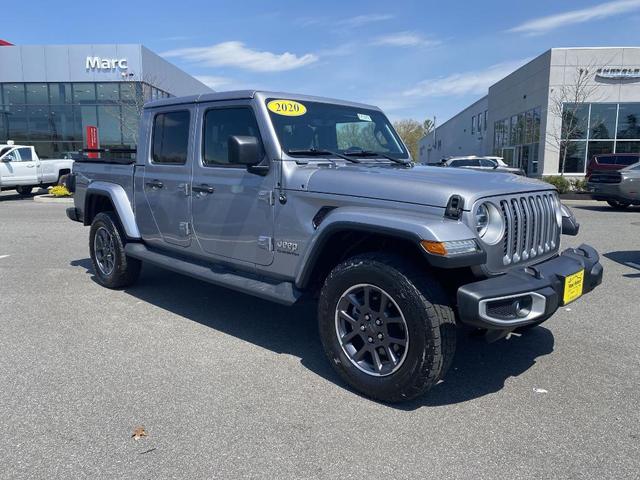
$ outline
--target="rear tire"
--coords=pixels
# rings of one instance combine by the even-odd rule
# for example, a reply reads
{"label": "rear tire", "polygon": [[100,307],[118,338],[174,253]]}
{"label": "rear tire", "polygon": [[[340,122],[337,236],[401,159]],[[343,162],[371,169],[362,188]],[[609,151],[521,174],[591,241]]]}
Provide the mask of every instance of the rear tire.
{"label": "rear tire", "polygon": [[26,196],[31,194],[33,189],[33,187],[31,186],[17,186],[16,189],[17,193],[22,196]]}
{"label": "rear tire", "polygon": [[96,215],[91,225],[90,234],[90,254],[96,278],[99,283],[108,288],[115,289],[125,287],[134,284],[139,276],[141,268],[141,261],[125,255],[124,246],[126,242],[119,226],[119,222],[114,212],[101,212]]}
{"label": "rear tire", "polygon": [[318,318],[321,341],[326,354],[333,368],[353,388],[372,398],[387,402],[397,402],[409,400],[423,394],[442,378],[451,364],[455,352],[456,336],[455,319],[452,307],[440,284],[429,274],[413,266],[401,257],[395,255],[365,254],[351,258],[336,266],[327,277],[321,292],[318,308]]}
{"label": "rear tire", "polygon": [[617,200],[609,199],[611,200],[607,200],[607,202],[613,209],[618,210],[623,210],[629,207],[630,203],[625,202]]}

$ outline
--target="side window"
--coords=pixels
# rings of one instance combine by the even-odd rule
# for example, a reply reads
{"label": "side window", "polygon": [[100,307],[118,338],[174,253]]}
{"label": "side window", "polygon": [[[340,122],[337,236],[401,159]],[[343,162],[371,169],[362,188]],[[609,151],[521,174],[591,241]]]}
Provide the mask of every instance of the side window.
{"label": "side window", "polygon": [[5,154],[4,158],[3,156],[3,160],[6,160],[14,162],[20,161],[20,157],[18,151],[18,149],[14,149]]}
{"label": "side window", "polygon": [[480,159],[480,164],[483,168],[484,167],[492,168],[496,166],[496,164],[494,161],[487,159]]}
{"label": "side window", "polygon": [[152,136],[153,140],[152,147],[152,158],[154,163],[161,164],[172,164],[177,165],[186,164],[189,139],[189,133],[190,115],[189,111],[177,111],[157,114],[154,119]]}
{"label": "side window", "polygon": [[257,123],[253,111],[247,107],[239,107],[237,108],[219,108],[206,111],[204,117],[204,127],[203,164],[206,166],[231,166],[228,155],[228,140],[230,136],[252,136],[260,139],[260,135]]}
{"label": "side window", "polygon": [[26,162],[34,160],[33,159],[32,154],[32,150],[29,148],[18,148],[20,149],[16,149],[19,151],[19,155],[22,162]]}

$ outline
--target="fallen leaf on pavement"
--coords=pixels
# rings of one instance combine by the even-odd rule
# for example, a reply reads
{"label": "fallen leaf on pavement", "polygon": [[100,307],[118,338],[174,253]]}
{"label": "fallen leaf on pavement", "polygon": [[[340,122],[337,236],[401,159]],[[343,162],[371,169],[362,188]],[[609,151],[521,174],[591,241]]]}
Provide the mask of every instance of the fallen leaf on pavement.
{"label": "fallen leaf on pavement", "polygon": [[144,426],[138,426],[140,427],[136,427],[132,436],[133,439],[134,437],[134,440],[138,440],[143,437],[147,437],[148,435],[144,428]]}

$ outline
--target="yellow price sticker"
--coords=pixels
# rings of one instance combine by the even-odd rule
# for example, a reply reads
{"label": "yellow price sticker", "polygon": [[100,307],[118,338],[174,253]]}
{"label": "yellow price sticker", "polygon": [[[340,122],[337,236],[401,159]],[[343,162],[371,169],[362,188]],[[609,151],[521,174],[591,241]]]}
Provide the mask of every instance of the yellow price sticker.
{"label": "yellow price sticker", "polygon": [[267,106],[270,111],[275,113],[279,115],[290,116],[299,116],[304,115],[307,111],[306,107],[302,104],[296,101],[280,99],[276,99],[268,102]]}
{"label": "yellow price sticker", "polygon": [[584,274],[584,270],[580,270],[580,271],[574,274],[570,275],[565,278],[563,300],[563,304],[567,304],[581,296],[583,292]]}

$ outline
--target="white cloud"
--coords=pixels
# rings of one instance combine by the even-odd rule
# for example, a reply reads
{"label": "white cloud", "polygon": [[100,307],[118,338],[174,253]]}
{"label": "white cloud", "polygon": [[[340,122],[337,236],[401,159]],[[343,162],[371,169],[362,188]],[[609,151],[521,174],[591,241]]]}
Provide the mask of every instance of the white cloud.
{"label": "white cloud", "polygon": [[229,78],[220,76],[200,75],[196,75],[195,78],[206,85],[214,90],[229,84],[233,81]]}
{"label": "white cloud", "polygon": [[602,19],[632,11],[640,8],[640,0],[619,0],[599,4],[591,7],[569,11],[563,13],[536,18],[525,22],[508,30],[509,32],[522,33],[532,35],[541,34],[567,25],[578,24],[598,19]]}
{"label": "white cloud", "polygon": [[395,17],[394,15],[388,14],[365,14],[338,21],[337,23],[341,25],[353,27],[359,27],[367,24],[389,20]]}
{"label": "white cloud", "polygon": [[215,67],[228,66],[252,71],[267,72],[285,71],[300,68],[315,62],[319,59],[316,55],[309,53],[299,56],[289,52],[278,54],[266,51],[252,50],[239,41],[228,41],[205,47],[199,47],[174,49],[161,54],[166,57],[180,57],[190,61],[202,63],[202,65]]}
{"label": "white cloud", "polygon": [[418,46],[427,47],[439,45],[441,42],[437,40],[427,39],[417,32],[404,31],[378,37],[371,43],[375,45],[401,47],[413,47]]}
{"label": "white cloud", "polygon": [[509,74],[529,60],[527,59],[506,62],[493,65],[484,70],[454,73],[445,77],[429,79],[420,82],[414,87],[403,92],[404,96],[434,97],[441,96],[451,96],[473,94],[486,94],[489,87]]}

